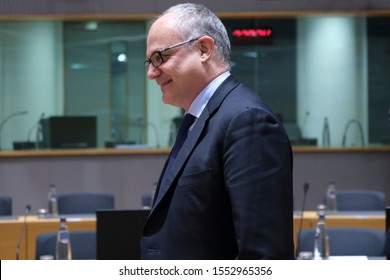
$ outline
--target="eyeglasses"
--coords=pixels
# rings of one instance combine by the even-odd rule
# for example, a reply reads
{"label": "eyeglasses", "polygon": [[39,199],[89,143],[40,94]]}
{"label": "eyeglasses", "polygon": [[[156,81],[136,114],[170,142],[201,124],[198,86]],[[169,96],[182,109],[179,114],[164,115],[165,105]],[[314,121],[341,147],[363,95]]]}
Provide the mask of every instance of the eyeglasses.
{"label": "eyeglasses", "polygon": [[149,68],[150,63],[151,64],[155,67],[158,68],[161,64],[165,62],[164,58],[162,54],[166,51],[183,45],[197,40],[201,37],[197,37],[199,38],[194,38],[178,43],[163,49],[159,51],[155,51],[151,54],[150,58],[145,60],[144,64],[146,68]]}

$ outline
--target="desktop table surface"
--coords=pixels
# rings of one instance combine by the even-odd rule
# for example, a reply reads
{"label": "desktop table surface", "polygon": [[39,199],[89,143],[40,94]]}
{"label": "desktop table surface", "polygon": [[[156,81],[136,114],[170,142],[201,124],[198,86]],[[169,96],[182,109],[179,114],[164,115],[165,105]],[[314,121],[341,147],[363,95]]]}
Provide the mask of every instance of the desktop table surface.
{"label": "desktop table surface", "polygon": [[[326,216],[326,222],[328,227],[356,227],[371,228],[385,230],[385,211],[340,211],[335,213],[328,213]],[[21,242],[20,251],[20,259],[35,259],[36,238],[40,233],[57,231],[59,226],[59,217],[52,217],[42,218],[38,216],[27,216],[26,223]],[[24,221],[24,216],[16,217],[10,216],[0,218],[0,259],[16,259],[16,248],[21,234]],[[318,218],[316,211],[304,211],[303,216],[301,211],[294,211],[293,219],[294,223],[294,241],[297,241],[297,234],[300,228],[315,228]],[[69,230],[96,230],[96,215],[64,215],[67,219]]]}

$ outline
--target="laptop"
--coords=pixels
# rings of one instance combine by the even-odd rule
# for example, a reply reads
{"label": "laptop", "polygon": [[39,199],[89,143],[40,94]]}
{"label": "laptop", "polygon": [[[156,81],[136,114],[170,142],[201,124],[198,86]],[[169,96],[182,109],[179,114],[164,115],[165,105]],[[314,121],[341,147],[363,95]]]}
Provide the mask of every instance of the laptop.
{"label": "laptop", "polygon": [[97,252],[96,250],[98,260],[136,260],[140,259],[140,240],[143,228],[151,209],[123,210],[109,209],[111,210],[96,210],[96,224]]}

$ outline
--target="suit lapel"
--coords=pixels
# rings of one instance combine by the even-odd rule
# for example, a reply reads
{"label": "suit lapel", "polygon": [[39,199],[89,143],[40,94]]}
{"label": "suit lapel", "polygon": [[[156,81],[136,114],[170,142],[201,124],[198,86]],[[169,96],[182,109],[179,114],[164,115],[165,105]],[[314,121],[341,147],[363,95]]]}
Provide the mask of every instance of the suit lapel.
{"label": "suit lapel", "polygon": [[[220,105],[226,97],[233,89],[239,85],[230,75],[217,89],[209,101],[207,105],[200,116],[195,123],[180,151],[176,159],[172,165],[165,181],[170,186],[167,188],[165,188],[165,192],[158,196],[157,200],[154,204],[152,211],[157,207],[160,202],[164,197],[166,192],[173,187],[173,183],[187,160],[194,149],[198,141],[201,134],[205,127],[206,123],[209,119],[218,109]],[[167,164],[168,160],[166,161],[162,174],[164,174]],[[161,176],[158,183],[161,184]]]}

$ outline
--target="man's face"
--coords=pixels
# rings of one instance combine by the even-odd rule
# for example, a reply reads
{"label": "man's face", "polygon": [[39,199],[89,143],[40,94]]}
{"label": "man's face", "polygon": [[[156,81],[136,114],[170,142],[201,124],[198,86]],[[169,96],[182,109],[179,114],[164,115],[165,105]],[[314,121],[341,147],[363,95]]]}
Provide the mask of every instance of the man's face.
{"label": "man's face", "polygon": [[[164,103],[183,108],[187,110],[190,105],[199,92],[203,89],[200,77],[200,73],[202,66],[200,59],[200,53],[196,45],[197,41],[189,43],[194,45],[193,49],[189,50],[187,44],[170,49],[162,53],[164,61],[160,66],[156,67],[151,64],[148,69],[147,76],[150,79],[155,80],[160,87],[163,94],[162,99]],[[150,29],[147,39],[147,51],[146,55],[148,59],[156,51],[160,51],[163,49],[184,41],[185,40],[176,33],[171,14],[167,14],[155,21]]]}

